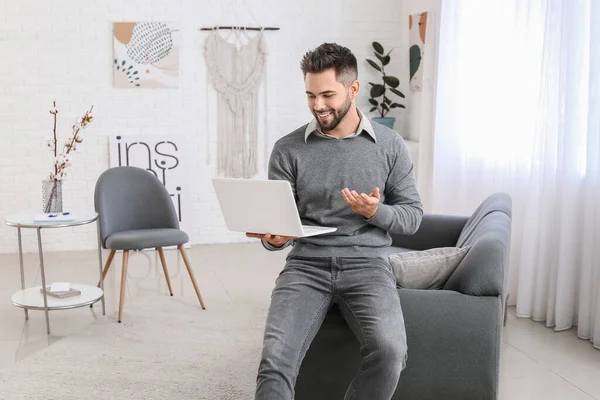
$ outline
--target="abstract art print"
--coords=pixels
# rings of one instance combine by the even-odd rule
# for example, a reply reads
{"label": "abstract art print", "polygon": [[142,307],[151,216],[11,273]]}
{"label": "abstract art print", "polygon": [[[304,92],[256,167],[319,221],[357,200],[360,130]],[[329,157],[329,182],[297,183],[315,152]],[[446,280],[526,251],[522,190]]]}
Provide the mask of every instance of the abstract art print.
{"label": "abstract art print", "polygon": [[410,72],[410,87],[411,91],[416,92],[422,91],[423,79],[423,69],[424,49],[426,41],[427,22],[428,12],[423,12],[423,13],[411,15],[409,17],[409,30],[410,52],[409,56]]}
{"label": "abstract art print", "polygon": [[114,22],[113,27],[113,68],[114,86],[118,88],[171,88],[178,87],[179,75],[179,46],[178,29],[174,28],[172,24],[164,22]]}

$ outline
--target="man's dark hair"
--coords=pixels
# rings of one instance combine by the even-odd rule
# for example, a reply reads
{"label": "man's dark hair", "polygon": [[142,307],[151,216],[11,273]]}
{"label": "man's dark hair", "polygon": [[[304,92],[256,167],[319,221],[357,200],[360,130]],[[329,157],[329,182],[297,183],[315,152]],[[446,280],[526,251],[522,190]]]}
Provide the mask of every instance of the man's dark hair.
{"label": "man's dark hair", "polygon": [[319,73],[329,69],[335,69],[336,77],[336,81],[343,83],[346,88],[358,77],[357,60],[349,49],[340,45],[333,43],[324,43],[315,49],[306,53],[301,62],[301,67],[304,77],[309,73]]}

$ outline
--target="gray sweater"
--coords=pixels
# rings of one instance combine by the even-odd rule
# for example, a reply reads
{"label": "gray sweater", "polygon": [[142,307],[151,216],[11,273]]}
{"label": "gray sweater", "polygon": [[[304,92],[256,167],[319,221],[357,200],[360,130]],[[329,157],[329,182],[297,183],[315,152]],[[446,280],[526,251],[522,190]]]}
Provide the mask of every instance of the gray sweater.
{"label": "gray sweater", "polygon": [[[337,227],[337,231],[328,234],[296,239],[277,249],[263,240],[263,245],[269,250],[280,250],[293,244],[290,255],[317,257],[382,257],[392,241],[388,232],[400,234],[412,234],[418,229],[423,214],[421,201],[415,185],[412,161],[403,139],[397,132],[377,123],[370,124],[363,116],[358,134],[341,140],[327,138],[317,131],[310,134],[315,122],[304,126],[278,140],[275,144],[270,158],[268,175],[269,179],[290,181],[292,187],[302,224]],[[345,188],[369,195],[377,185],[380,190],[381,198],[377,213],[369,219],[353,211],[343,198],[341,191]]]}

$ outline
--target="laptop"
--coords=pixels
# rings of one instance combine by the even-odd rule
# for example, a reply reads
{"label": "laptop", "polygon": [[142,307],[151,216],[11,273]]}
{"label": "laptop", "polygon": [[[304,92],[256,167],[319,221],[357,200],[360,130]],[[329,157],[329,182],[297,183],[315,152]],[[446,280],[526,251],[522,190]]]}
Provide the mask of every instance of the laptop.
{"label": "laptop", "polygon": [[240,232],[278,235],[296,237],[308,237],[333,232],[338,229],[334,227],[326,227],[302,225],[295,201],[290,183],[284,180],[249,179],[233,178],[212,178],[213,184],[227,227],[231,231]]}

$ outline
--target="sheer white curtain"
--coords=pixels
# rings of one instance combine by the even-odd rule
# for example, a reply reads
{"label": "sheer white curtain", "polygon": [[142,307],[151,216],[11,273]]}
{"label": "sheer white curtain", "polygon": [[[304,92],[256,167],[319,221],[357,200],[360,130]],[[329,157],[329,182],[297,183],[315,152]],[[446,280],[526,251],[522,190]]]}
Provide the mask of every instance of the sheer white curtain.
{"label": "sheer white curtain", "polygon": [[516,298],[517,315],[541,321],[559,331],[577,325],[579,338],[591,340],[595,347],[600,348],[600,183],[600,2],[595,0],[444,0],[442,4],[438,81],[435,124],[432,211],[469,214],[489,193],[506,190],[513,198],[513,219],[509,286],[512,300]]}

